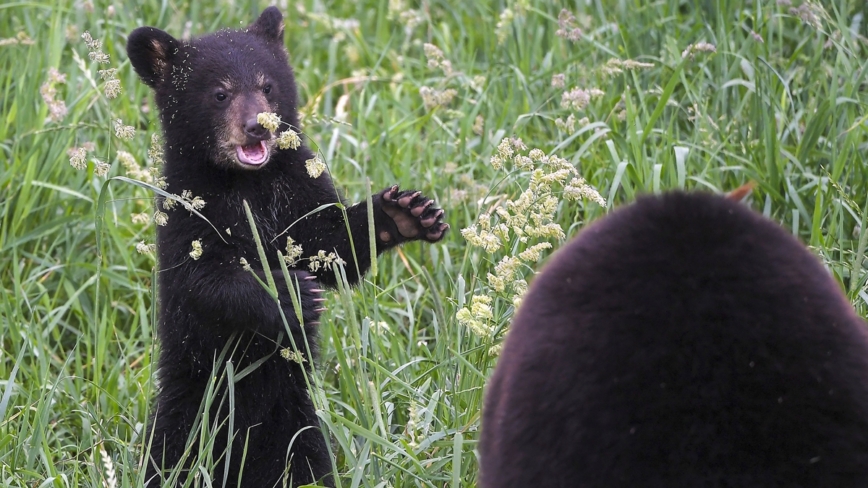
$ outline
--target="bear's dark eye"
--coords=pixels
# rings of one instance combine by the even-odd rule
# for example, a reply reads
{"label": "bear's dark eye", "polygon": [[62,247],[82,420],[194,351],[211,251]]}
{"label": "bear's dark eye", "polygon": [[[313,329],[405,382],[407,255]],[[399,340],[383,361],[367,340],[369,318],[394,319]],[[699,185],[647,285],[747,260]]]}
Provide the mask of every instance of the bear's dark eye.
{"label": "bear's dark eye", "polygon": [[264,92],[262,93],[268,94],[271,92],[272,88],[273,87],[269,84],[267,85],[265,85],[262,90]]}
{"label": "bear's dark eye", "polygon": [[225,93],[219,92],[214,95],[215,99],[219,102],[226,100],[227,96]]}

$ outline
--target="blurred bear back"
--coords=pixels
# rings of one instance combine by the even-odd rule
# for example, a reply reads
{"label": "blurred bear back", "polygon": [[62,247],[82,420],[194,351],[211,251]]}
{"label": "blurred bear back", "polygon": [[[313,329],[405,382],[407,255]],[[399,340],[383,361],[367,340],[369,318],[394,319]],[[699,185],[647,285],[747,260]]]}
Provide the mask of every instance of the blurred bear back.
{"label": "blurred bear back", "polygon": [[864,322],[853,310],[833,278],[814,255],[777,224],[730,199],[709,194],[677,192],[642,198],[589,226],[554,255],[534,281],[515,318],[487,392],[480,448],[483,487],[538,486],[852,486],[868,484],[868,343]]}

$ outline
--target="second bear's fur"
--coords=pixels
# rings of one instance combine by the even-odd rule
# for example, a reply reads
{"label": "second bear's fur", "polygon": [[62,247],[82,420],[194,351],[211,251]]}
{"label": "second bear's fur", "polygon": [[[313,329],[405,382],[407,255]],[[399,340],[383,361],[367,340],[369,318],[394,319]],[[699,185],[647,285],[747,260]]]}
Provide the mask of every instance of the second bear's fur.
{"label": "second bear's fur", "polygon": [[868,342],[864,321],[856,315],[837,285],[815,256],[776,224],[736,202],[713,195],[674,193],[656,197],[645,197],[589,226],[555,255],[532,284],[513,323],[487,392],[480,445],[482,487],[490,488],[528,487],[763,487],[868,486]]}
{"label": "second bear's fur", "polygon": [[[158,228],[159,388],[150,431],[145,443],[151,443],[146,469],[149,486],[157,486],[173,468],[189,469],[200,449],[194,422],[208,390],[230,362],[235,372],[248,373],[233,383],[233,412],[225,384],[217,387],[207,423],[219,426],[212,451],[216,467],[210,474],[215,486],[239,486],[272,487],[288,477],[292,486],[323,480],[330,484],[331,463],[306,385],[303,370],[314,361],[321,289],[305,271],[290,271],[300,293],[303,327],[297,318],[277,256],[291,236],[303,249],[302,261],[321,250],[344,259],[349,282],[357,282],[370,265],[368,210],[365,203],[347,207],[345,215],[336,204],[343,203],[327,173],[312,179],[304,164],[315,155],[306,146],[279,150],[274,133],[258,123],[257,114],[270,111],[298,130],[296,87],[283,42],[284,23],[280,12],[271,6],[246,30],[222,31],[189,41],[179,41],[160,29],[143,26],[130,34],[127,52],[138,75],[154,90],[165,139],[165,178],[170,192],[202,198],[204,220],[177,203],[171,208],[158,207],[169,215],[167,224]],[[372,196],[377,253],[409,240],[439,241],[448,228],[432,201],[416,192],[390,187]],[[277,280],[280,308],[246,267],[243,259],[265,280],[263,269],[267,266]],[[248,202],[268,257],[262,263],[242,204]],[[280,355],[293,341],[303,353],[305,362],[289,361]],[[334,285],[333,273],[327,268],[316,278],[325,285]],[[201,256],[191,255],[193,240],[201,244]]]}

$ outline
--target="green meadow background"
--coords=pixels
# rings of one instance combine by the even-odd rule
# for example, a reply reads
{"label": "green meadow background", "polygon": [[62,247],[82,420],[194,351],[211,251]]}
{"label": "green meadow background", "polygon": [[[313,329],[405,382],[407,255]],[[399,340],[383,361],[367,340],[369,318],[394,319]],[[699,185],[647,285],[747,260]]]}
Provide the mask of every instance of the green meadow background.
{"label": "green meadow background", "polygon": [[[313,378],[320,417],[331,438],[340,487],[476,486],[476,449],[484,387],[523,286],[549,254],[588,223],[640,194],[682,188],[724,193],[752,180],[757,186],[745,203],[790,229],[822,259],[861,315],[868,315],[868,164],[868,79],[868,6],[861,0],[828,2],[770,1],[297,0],[277,3],[286,16],[286,44],[297,75],[307,141],[316,146],[342,190],[353,201],[393,183],[422,190],[445,208],[452,230],[441,245],[410,244],[381,258],[375,274],[354,290],[331,291],[322,324],[322,355]],[[154,242],[154,225],[131,215],[153,212],[153,192],[117,176],[135,178],[155,164],[147,149],[159,125],[150,92],[136,78],[124,52],[126,37],[136,26],[155,25],[178,37],[248,25],[267,4],[263,2],[85,2],[12,1],[0,4],[0,485],[16,487],[125,487],[141,485],[140,462],[155,370],[154,256],[136,250]],[[564,158],[607,203],[562,198],[565,180],[535,190],[549,203],[528,211],[563,230],[525,239],[511,233],[487,249],[469,244],[461,229],[507,221],[509,204],[534,185],[530,169],[510,163],[498,169],[490,161],[503,137],[520,138],[526,147]],[[101,42],[110,63],[97,66],[80,36],[86,31]],[[115,67],[122,92],[110,100],[97,70]],[[70,165],[69,149],[87,147],[86,170]],[[210,486],[207,458],[189,486]],[[131,140],[115,136],[116,119],[136,129]],[[515,261],[529,247],[548,242],[553,248]],[[118,160],[118,150],[131,154],[138,169]],[[519,282],[498,287],[498,277]]]}

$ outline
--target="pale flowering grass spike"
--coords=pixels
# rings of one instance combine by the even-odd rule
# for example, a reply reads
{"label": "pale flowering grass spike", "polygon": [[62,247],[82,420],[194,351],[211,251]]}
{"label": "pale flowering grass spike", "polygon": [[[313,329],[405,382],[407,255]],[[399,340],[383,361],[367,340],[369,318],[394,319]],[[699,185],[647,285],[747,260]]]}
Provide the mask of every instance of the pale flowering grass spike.
{"label": "pale flowering grass spike", "polygon": [[686,59],[693,60],[697,54],[704,53],[716,53],[716,47],[712,44],[704,41],[689,45],[682,53],[682,58]]}
{"label": "pale flowering grass spike", "polygon": [[584,179],[579,177],[575,177],[564,188],[564,197],[570,200],[574,200],[584,199],[593,201],[602,207],[606,207],[606,201],[598,191],[589,185],[587,185]]}
{"label": "pale flowering grass spike", "polygon": [[319,250],[316,255],[309,256],[309,263],[308,268],[310,272],[315,273],[321,269],[328,269],[333,265],[345,266],[347,263],[333,252],[327,252],[323,250]]}
{"label": "pale flowering grass spike", "polygon": [[94,166],[94,172],[97,176],[102,177],[106,177],[111,167],[108,163],[95,158],[92,159]]}
{"label": "pale flowering grass spike", "polygon": [[565,88],[566,77],[564,73],[559,74],[553,74],[551,81],[551,86],[554,88]]}
{"label": "pale flowering grass spike", "polygon": [[87,165],[87,151],[85,147],[72,147],[67,152],[71,166],[77,170],[82,170],[86,169]]}
{"label": "pale flowering grass spike", "polygon": [[477,115],[474,121],[472,128],[473,133],[480,136],[484,134],[484,123],[485,123],[483,115]]}
{"label": "pale flowering grass spike", "polygon": [[206,206],[206,202],[201,196],[194,196],[190,190],[183,190],[180,195],[171,195],[162,199],[162,207],[166,210],[171,210],[179,203],[186,209],[190,211],[196,210],[200,210]]}
{"label": "pale flowering grass spike", "polygon": [[126,151],[118,150],[116,156],[126,172],[131,178],[147,183],[153,184],[155,181],[154,173],[151,168],[144,168],[139,165],[132,154]]}
{"label": "pale flowering grass spike", "polygon": [[164,153],[162,143],[160,136],[156,133],[152,133],[151,138],[150,145],[148,151],[148,156],[151,160],[154,166],[161,166],[164,162]]}
{"label": "pale flowering grass spike", "polygon": [[554,33],[559,37],[566,39],[572,42],[576,42],[580,40],[583,34],[577,23],[575,16],[569,11],[565,9],[562,9],[558,16],[558,23],[559,29]]}
{"label": "pale flowering grass spike", "polygon": [[80,36],[84,39],[89,51],[89,57],[91,60],[100,64],[108,64],[110,60],[109,56],[102,51],[102,41],[91,37],[90,32],[86,31]]}
{"label": "pale flowering grass spike", "polygon": [[168,219],[168,215],[164,212],[157,210],[154,214],[154,215],[153,219],[156,224],[160,226],[164,226],[167,225]]}
{"label": "pale flowering grass spike", "polygon": [[438,107],[450,104],[458,94],[457,90],[451,89],[438,90],[427,86],[422,86],[419,90],[420,95],[423,100],[423,104],[426,110],[431,110]]}
{"label": "pale flowering grass spike", "polygon": [[811,1],[806,1],[798,7],[789,9],[790,14],[799,18],[804,23],[811,26],[813,28],[819,30],[822,28],[821,18],[827,18],[828,15],[823,7],[818,3]]}
{"label": "pale flowering grass spike", "polygon": [[427,20],[421,10],[414,9],[406,9],[399,14],[398,18],[400,23],[404,24],[405,28],[405,34],[408,38],[416,28]]}
{"label": "pale flowering grass spike", "polygon": [[142,212],[140,213],[135,213],[131,214],[131,220],[134,224],[138,224],[142,225],[150,223],[151,219],[151,215],[146,212]]}
{"label": "pale flowering grass spike", "polygon": [[98,70],[98,73],[103,81],[107,81],[109,80],[116,79],[117,75],[117,69],[113,68],[102,70]]}
{"label": "pale flowering grass spike", "polygon": [[[58,121],[66,115],[67,110],[63,101],[55,99],[56,89],[54,85],[65,83],[67,77],[52,67],[49,71],[48,82],[39,89],[44,100],[49,106],[49,121]],[[143,170],[135,161],[132,155],[125,151],[117,151],[116,158],[132,178],[149,183],[161,184],[150,170]],[[115,99],[121,92],[121,86],[120,81],[117,77],[118,72],[116,68],[98,69],[99,78],[104,81],[103,92],[107,99]],[[102,51],[102,41],[94,38],[86,30],[81,36],[87,47],[91,61],[101,64],[109,64],[110,57]],[[72,166],[77,169],[85,169],[87,165],[87,153],[94,151],[93,143],[86,143],[79,147],[70,148],[67,152]],[[129,125],[125,125],[120,118],[110,118],[115,137],[124,140],[132,140],[136,134],[135,128]],[[91,158],[95,176],[106,177],[111,169],[111,163],[95,158]],[[75,52],[74,56],[83,70],[89,69]]]}
{"label": "pale flowering grass spike", "polygon": [[541,259],[542,251],[553,248],[551,242],[542,242],[529,247],[518,255],[519,259],[524,261],[533,263],[539,261]]}
{"label": "pale flowering grass spike", "polygon": [[156,246],[153,242],[149,244],[144,241],[140,241],[136,246],[136,251],[141,254],[149,254],[147,255],[153,254],[156,250]]}
{"label": "pale flowering grass spike", "polygon": [[200,259],[203,253],[203,249],[201,239],[198,239],[191,242],[192,249],[189,254],[192,259],[196,260]]}
{"label": "pale flowering grass spike", "polygon": [[21,45],[34,45],[35,41],[28,36],[27,32],[19,31],[15,37],[5,38],[0,39],[0,47],[4,46]]}
{"label": "pale flowering grass spike", "polygon": [[290,348],[284,348],[280,350],[280,354],[283,359],[301,364],[307,362],[302,352],[298,351],[295,351]]}
{"label": "pale flowering grass spike", "polygon": [[615,76],[624,72],[637,70],[650,69],[656,66],[652,63],[649,63],[637,61],[631,59],[623,60],[616,58],[610,58],[600,69],[600,73],[605,77]]}
{"label": "pale flowering grass spike", "polygon": [[257,122],[269,131],[276,132],[280,125],[281,121],[279,116],[274,113],[265,112],[257,114]]}
{"label": "pale flowering grass spike", "polygon": [[138,165],[133,156],[128,151],[119,150],[116,154],[117,159],[123,165],[125,169],[128,173],[132,171],[138,171],[139,169]]}
{"label": "pale flowering grass spike", "polygon": [[574,114],[571,113],[566,119],[558,118],[555,120],[555,124],[558,129],[566,133],[571,136],[576,130],[577,120]]}
{"label": "pale flowering grass spike", "polygon": [[109,55],[101,51],[92,51],[87,54],[91,61],[101,64],[108,64],[110,60]]}
{"label": "pale flowering grass spike", "polygon": [[121,93],[121,86],[120,81],[117,77],[117,69],[113,68],[98,71],[100,77],[105,83],[103,89],[107,98],[112,99],[116,98]]}
{"label": "pale flowering grass spike", "polygon": [[102,462],[104,473],[103,484],[105,488],[117,488],[118,484],[115,467],[111,458],[105,449],[102,443],[100,443],[99,448],[100,458]]}
{"label": "pale flowering grass spike", "polygon": [[120,80],[116,79],[105,81],[104,89],[104,93],[107,98],[112,99],[116,98],[120,95],[121,89]]}
{"label": "pale flowering grass spike", "polygon": [[597,88],[583,89],[574,86],[574,88],[562,94],[561,103],[562,108],[575,110],[577,111],[585,109],[589,104],[592,99],[602,96],[606,93]]}
{"label": "pale flowering grass spike", "polygon": [[403,0],[389,0],[387,7],[387,20],[394,20],[398,19],[399,15],[406,10],[406,7]]}
{"label": "pale flowering grass spike", "polygon": [[491,305],[492,300],[490,296],[481,295],[472,295],[470,307],[463,307],[457,312],[456,317],[458,322],[471,330],[471,332],[480,337],[489,338],[493,330],[491,322],[493,315]]}
{"label": "pale flowering grass spike", "polygon": [[295,266],[303,254],[303,249],[301,245],[296,243],[291,237],[287,237],[286,251],[283,258],[288,266]]}
{"label": "pale flowering grass spike", "polygon": [[191,207],[196,210],[200,210],[205,207],[206,202],[199,196],[195,196],[188,202],[190,206]]}
{"label": "pale flowering grass spike", "polygon": [[294,130],[292,128],[288,128],[279,135],[277,139],[277,144],[280,149],[291,149],[296,150],[301,144],[301,140],[298,133]]}
{"label": "pale flowering grass spike", "polygon": [[422,420],[417,402],[415,400],[411,400],[408,410],[408,421],[405,427],[405,433],[409,438],[409,445],[414,448],[418,447],[418,442],[422,436],[419,434],[420,426]]}
{"label": "pale flowering grass spike", "polygon": [[453,73],[452,65],[450,61],[446,59],[442,50],[433,44],[425,43],[423,46],[423,50],[427,59],[427,64],[430,69],[441,69],[446,77],[451,76]]}
{"label": "pale flowering grass spike", "polygon": [[89,32],[90,31],[85,31],[81,36],[89,50],[92,51],[97,51],[101,50],[102,45],[102,41],[93,38]]}
{"label": "pale flowering grass spike", "polygon": [[[470,246],[482,249],[486,254],[481,266],[489,265],[488,271],[480,270],[486,277],[474,292],[469,305],[458,311],[455,319],[476,335],[488,339],[508,318],[510,311],[519,305],[527,289],[527,278],[533,271],[533,266],[566,235],[555,219],[562,200],[591,200],[605,207],[605,201],[596,190],[584,181],[570,162],[554,154],[548,155],[539,148],[530,148],[519,138],[505,137],[498,143],[489,159],[493,169],[506,173],[506,181],[520,184],[524,188],[515,196],[498,198],[493,207],[481,212],[475,224],[461,230],[461,234]],[[494,348],[490,351],[496,354],[498,349]],[[499,302],[506,305],[495,307]]]}
{"label": "pale flowering grass spike", "polygon": [[135,135],[135,128],[131,126],[125,125],[121,119],[116,119],[114,122],[115,135],[119,138],[125,140],[131,140]]}
{"label": "pale flowering grass spike", "polygon": [[487,79],[484,75],[476,75],[469,79],[469,87],[476,91],[480,92],[484,89]]}
{"label": "pale flowering grass spike", "polygon": [[498,45],[503,45],[511,31],[512,25],[515,18],[515,14],[513,10],[507,7],[501,13],[497,24],[495,30]]}
{"label": "pale flowering grass spike", "polygon": [[40,87],[40,93],[49,110],[48,122],[60,122],[67,115],[68,111],[64,100],[57,99],[57,85],[66,84],[66,75],[60,72],[55,68],[51,67],[48,71],[47,81]]}
{"label": "pale flowering grass spike", "polygon": [[324,162],[318,154],[312,158],[305,161],[305,165],[308,175],[312,178],[317,178],[326,170],[326,166]]}

